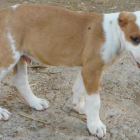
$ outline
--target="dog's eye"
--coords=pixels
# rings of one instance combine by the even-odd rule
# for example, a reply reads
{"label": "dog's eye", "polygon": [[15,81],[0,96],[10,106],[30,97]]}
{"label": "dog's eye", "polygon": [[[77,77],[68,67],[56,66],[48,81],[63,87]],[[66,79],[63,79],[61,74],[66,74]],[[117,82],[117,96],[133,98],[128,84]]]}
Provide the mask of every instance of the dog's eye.
{"label": "dog's eye", "polygon": [[132,41],[136,42],[134,43],[139,43],[140,42],[139,38],[135,37],[131,37]]}

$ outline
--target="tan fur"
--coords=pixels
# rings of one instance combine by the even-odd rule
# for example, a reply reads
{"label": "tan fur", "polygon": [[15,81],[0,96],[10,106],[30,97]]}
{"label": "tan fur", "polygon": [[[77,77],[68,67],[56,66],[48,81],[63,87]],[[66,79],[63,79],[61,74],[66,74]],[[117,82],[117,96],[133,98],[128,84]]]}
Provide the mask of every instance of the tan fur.
{"label": "tan fur", "polygon": [[[6,23],[6,28],[3,23],[4,28],[10,29],[12,35],[16,43],[16,47],[18,51],[26,53],[27,56],[30,56],[46,64],[58,66],[59,65],[65,65],[69,67],[78,66],[83,66],[82,70],[82,74],[84,82],[86,89],[89,94],[98,92],[99,88],[100,79],[104,65],[101,59],[100,53],[100,49],[105,40],[104,38],[102,26],[103,16],[102,14],[88,13],[81,13],[68,10],[61,8],[49,6],[28,4],[22,4],[24,5],[19,5],[16,9],[8,8],[0,11],[0,16]],[[12,60],[7,58],[9,63]]]}
{"label": "tan fur", "polygon": [[1,10],[0,11],[0,54],[1,52],[0,59],[0,68],[5,68],[10,67],[8,66],[14,62],[13,55],[11,48],[10,43],[7,37],[7,26],[6,28],[7,22],[7,17],[6,19],[5,15],[8,14],[9,8]]}
{"label": "tan fur", "polygon": [[102,26],[103,16],[102,14],[86,13],[80,13],[60,8],[48,6],[28,5],[24,5],[18,6],[16,10],[11,10],[12,23],[10,25],[12,29],[13,34],[16,40],[19,44],[18,46],[23,47],[19,49],[24,49],[25,52],[38,60],[46,64],[51,65],[65,65],[69,67],[78,66],[83,66],[82,73],[86,89],[88,93],[97,93],[99,88],[99,83],[101,75],[103,68],[103,63],[100,56],[100,50],[101,44],[105,41],[104,39]]}
{"label": "tan fur", "polygon": [[97,22],[94,22],[94,26],[93,24],[94,29],[88,37],[88,41],[84,50],[83,55],[83,63],[82,74],[85,86],[88,94],[94,93],[98,93],[99,90],[100,80],[104,66],[104,64],[101,58],[100,54],[100,50],[101,46],[105,41],[103,33],[102,23],[103,19],[103,16],[101,16],[96,19]]}

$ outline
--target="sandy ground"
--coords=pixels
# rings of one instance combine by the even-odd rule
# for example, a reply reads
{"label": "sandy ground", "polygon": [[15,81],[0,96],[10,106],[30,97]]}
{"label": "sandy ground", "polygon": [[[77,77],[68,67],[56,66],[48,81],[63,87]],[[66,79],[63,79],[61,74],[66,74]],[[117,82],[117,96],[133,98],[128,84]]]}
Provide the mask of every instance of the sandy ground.
{"label": "sandy ground", "polygon": [[[11,112],[13,116],[10,120],[5,122],[3,121],[0,122],[0,139],[5,140],[98,140],[98,138],[90,135],[86,128],[86,124],[84,116],[80,117],[72,111],[72,86],[76,77],[77,71],[72,70],[68,69],[61,69],[54,67],[36,68],[32,68],[31,69],[29,65],[28,71],[30,84],[33,91],[38,97],[44,98],[50,101],[51,106],[48,110],[39,112],[31,109],[25,101],[19,94],[12,83],[12,74],[7,75],[4,79],[1,84],[0,101],[0,106],[7,108]],[[102,78],[100,91],[102,103],[100,114],[102,120],[107,127],[107,140],[140,140],[140,81],[140,71],[134,64],[129,54],[126,54],[121,60],[104,72],[103,78]],[[13,5],[19,3],[35,3],[53,5],[63,7],[74,10],[79,11],[98,12],[102,13],[106,13],[122,11],[133,11],[140,10],[140,0],[109,0],[109,3],[100,4],[97,2],[102,2],[102,0],[76,0],[78,1],[70,0],[26,0],[28,1],[20,0],[0,0],[0,8],[2,8]],[[25,117],[20,116],[19,113],[23,113],[39,119],[45,121],[50,122],[51,125],[47,125],[43,123],[32,120]],[[37,64],[32,64],[33,66]]]}

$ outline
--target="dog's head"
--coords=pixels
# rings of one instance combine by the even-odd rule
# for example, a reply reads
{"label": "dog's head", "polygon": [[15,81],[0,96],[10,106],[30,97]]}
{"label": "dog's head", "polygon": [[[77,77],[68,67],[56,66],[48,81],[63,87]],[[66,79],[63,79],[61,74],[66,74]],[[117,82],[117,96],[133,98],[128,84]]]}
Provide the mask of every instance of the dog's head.
{"label": "dog's head", "polygon": [[123,35],[122,37],[121,35],[121,41],[129,52],[130,52],[133,58],[136,62],[138,67],[140,68],[140,12],[133,12],[135,13],[127,12],[122,12],[119,14],[118,23],[119,25],[124,34]]}

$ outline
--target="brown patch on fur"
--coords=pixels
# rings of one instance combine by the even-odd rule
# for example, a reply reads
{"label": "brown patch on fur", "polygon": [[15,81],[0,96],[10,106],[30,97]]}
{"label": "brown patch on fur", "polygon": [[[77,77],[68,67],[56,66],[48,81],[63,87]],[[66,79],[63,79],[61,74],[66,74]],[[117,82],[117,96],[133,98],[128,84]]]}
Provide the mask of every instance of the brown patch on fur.
{"label": "brown patch on fur", "polygon": [[136,25],[135,20],[136,22],[136,17],[133,13],[127,12],[121,12],[118,19],[118,23],[123,31],[125,35],[126,40],[130,42],[134,45],[137,46],[139,43],[134,42],[131,38],[132,37],[138,37],[140,40],[140,32],[139,27]]}

